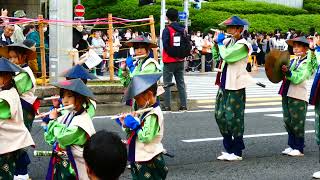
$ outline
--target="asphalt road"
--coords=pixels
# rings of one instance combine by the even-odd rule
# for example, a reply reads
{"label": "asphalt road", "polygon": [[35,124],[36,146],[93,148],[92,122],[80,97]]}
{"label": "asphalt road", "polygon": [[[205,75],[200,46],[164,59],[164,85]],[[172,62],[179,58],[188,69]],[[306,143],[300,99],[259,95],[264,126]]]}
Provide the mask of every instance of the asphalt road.
{"label": "asphalt road", "polygon": [[[320,170],[318,147],[316,144],[314,136],[314,110],[310,105],[305,128],[306,132],[305,139],[305,156],[295,158],[281,155],[281,151],[287,147],[287,138],[282,120],[281,111],[281,98],[277,94],[277,90],[279,85],[267,84],[267,89],[251,87],[247,89],[247,105],[245,117],[245,142],[246,148],[243,154],[243,161],[237,162],[225,162],[216,160],[223,149],[220,133],[214,118],[213,111],[215,98],[212,92],[216,92],[217,88],[213,88],[215,73],[209,73],[205,75],[191,74],[186,76],[188,91],[188,97],[198,102],[199,107],[194,110],[183,113],[178,113],[172,112],[164,114],[165,120],[165,135],[163,141],[164,146],[170,154],[174,154],[175,158],[165,157],[169,169],[169,173],[167,179],[180,180],[217,179],[258,180],[297,180],[312,179],[313,172]],[[40,180],[44,179],[48,165],[48,158],[44,157],[32,157],[32,162],[29,173],[33,180]],[[107,110],[98,112],[99,116],[95,117],[94,122],[97,131],[103,129],[119,133],[124,138],[124,134],[120,129],[117,124],[104,114]],[[37,121],[32,131],[32,135],[37,145],[35,150],[50,150],[51,148],[43,142],[43,131]],[[253,73],[253,76],[264,83],[269,83],[265,76],[262,68],[259,73]],[[131,179],[130,173],[127,169],[120,179]],[[33,149],[30,149],[30,154],[32,154]],[[198,86],[192,86],[196,84],[201,84]],[[212,86],[212,90],[208,85]]]}
{"label": "asphalt road", "polygon": [[[280,153],[286,146],[287,139],[286,135],[247,138],[245,141],[246,148],[243,155],[244,160],[240,162],[222,162],[215,159],[223,149],[221,140],[211,139],[210,141],[194,142],[185,142],[182,140],[190,140],[206,138],[214,138],[221,137],[216,123],[213,117],[213,111],[206,112],[167,113],[165,113],[165,136],[163,142],[167,151],[176,156],[173,158],[166,157],[166,161],[169,167],[168,179],[241,179],[245,180],[254,179],[311,179],[311,176],[314,171],[320,170],[320,165],[318,162],[318,149],[315,142],[314,133],[310,133],[306,134],[306,145],[304,157],[294,158],[280,155]],[[281,118],[264,116],[264,113],[247,113],[245,121],[246,128],[244,133],[247,135],[277,133],[285,132]],[[30,174],[33,180],[44,179],[48,163],[48,158],[40,157],[32,157],[32,164],[30,167]],[[108,118],[94,119],[94,124],[97,130],[105,129],[111,131],[124,135],[118,126]],[[37,144],[36,150],[48,150],[51,148],[43,143],[43,133],[38,123],[35,123],[32,134]],[[306,130],[313,130],[313,122],[306,122]],[[121,179],[130,179],[130,174],[127,170]]]}

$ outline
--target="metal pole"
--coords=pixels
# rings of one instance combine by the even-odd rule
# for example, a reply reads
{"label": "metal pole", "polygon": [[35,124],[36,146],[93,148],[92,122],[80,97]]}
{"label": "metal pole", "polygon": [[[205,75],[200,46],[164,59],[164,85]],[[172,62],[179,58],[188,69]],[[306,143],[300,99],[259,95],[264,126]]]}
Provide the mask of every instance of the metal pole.
{"label": "metal pole", "polygon": [[160,27],[160,49],[161,55],[163,50],[162,37],[162,33],[165,28],[166,11],[165,4],[166,4],[165,0],[161,0],[161,12]]}
{"label": "metal pole", "polygon": [[78,4],[81,4],[81,0],[78,0]]}
{"label": "metal pole", "polygon": [[186,13],[185,26],[185,30],[188,31],[188,26],[189,12],[189,0],[184,0],[184,12]]}

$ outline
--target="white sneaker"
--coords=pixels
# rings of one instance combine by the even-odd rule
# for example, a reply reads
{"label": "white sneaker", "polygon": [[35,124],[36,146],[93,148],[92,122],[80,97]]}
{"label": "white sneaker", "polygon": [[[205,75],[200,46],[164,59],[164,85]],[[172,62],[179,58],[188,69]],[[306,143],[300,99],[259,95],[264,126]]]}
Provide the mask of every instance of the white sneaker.
{"label": "white sneaker", "polygon": [[289,156],[303,156],[305,155],[298,150],[295,149],[288,153]]}
{"label": "white sneaker", "polygon": [[287,155],[292,151],[294,150],[290,147],[288,148],[286,148],[283,152],[282,150],[282,154]]}
{"label": "white sneaker", "polygon": [[227,160],[227,157],[229,154],[230,153],[222,152],[222,155],[218,156],[217,159],[220,160]]}
{"label": "white sneaker", "polygon": [[131,169],[131,165],[129,163],[127,166],[128,169]]}
{"label": "white sneaker", "polygon": [[320,179],[320,171],[317,171],[319,172],[315,172],[313,175],[313,178],[318,179]]}
{"label": "white sneaker", "polygon": [[29,180],[29,176],[27,173],[26,175],[22,175],[14,176],[14,180]]}
{"label": "white sneaker", "polygon": [[228,154],[227,156],[227,160],[230,161],[241,161],[243,158],[234,154],[233,152],[232,154]]}

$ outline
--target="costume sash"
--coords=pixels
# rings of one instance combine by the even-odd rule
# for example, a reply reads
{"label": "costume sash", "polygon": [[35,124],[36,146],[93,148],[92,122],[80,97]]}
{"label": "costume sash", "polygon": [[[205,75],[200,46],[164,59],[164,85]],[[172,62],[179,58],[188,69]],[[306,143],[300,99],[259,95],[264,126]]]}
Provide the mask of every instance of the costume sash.
{"label": "costume sash", "polygon": [[[130,136],[127,141],[129,147],[128,148],[128,161],[133,162],[135,162],[135,148],[136,144],[137,132],[140,128],[141,130],[144,125],[144,119],[145,117],[150,111],[143,113],[141,117],[139,118],[142,120],[143,120],[140,125],[137,129],[133,130]],[[158,105],[159,107],[160,102],[158,101],[151,107],[156,108]]]}
{"label": "costume sash", "polygon": [[316,104],[316,100],[319,99],[320,95],[319,96],[320,90],[320,66],[319,66],[313,82],[310,94],[310,97],[309,102],[311,105],[315,105]]}
{"label": "costume sash", "polygon": [[[58,157],[52,156],[50,159],[49,167],[48,170],[46,178],[46,180],[53,180],[54,176],[54,166],[56,162],[57,164]],[[79,179],[77,167],[75,162],[74,157],[71,150],[71,146],[67,146],[66,149],[67,155],[71,165],[74,170],[76,174],[76,178],[77,180]],[[84,109],[81,110],[74,114],[71,111],[65,119],[63,123],[67,125],[68,128],[74,117],[83,113]],[[55,142],[53,146],[53,152],[58,151],[58,152],[62,150],[59,146],[58,142]]]}

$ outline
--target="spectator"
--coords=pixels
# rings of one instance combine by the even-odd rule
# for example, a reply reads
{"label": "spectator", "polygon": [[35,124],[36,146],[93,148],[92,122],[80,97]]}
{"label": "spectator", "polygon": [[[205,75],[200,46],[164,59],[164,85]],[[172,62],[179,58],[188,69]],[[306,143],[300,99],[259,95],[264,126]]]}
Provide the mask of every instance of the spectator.
{"label": "spectator", "polygon": [[127,160],[127,153],[126,146],[122,143],[121,138],[117,135],[113,133],[102,130],[91,136],[84,146],[83,155],[85,162],[89,179],[94,180],[118,180],[120,175],[124,172],[126,166]]}
{"label": "spectator", "polygon": [[204,38],[202,48],[202,54],[206,55],[205,56],[205,72],[207,72],[211,71],[212,65],[212,53],[211,51],[213,44],[210,40],[208,35],[207,34]]}
{"label": "spectator", "polygon": [[[26,35],[26,39],[33,40],[35,43],[36,41],[37,55],[37,59],[38,69],[40,72],[42,71],[40,49],[40,41],[39,26],[37,25],[35,29],[30,26],[30,30],[29,31]],[[46,65],[46,72],[49,72],[49,60],[48,56],[45,57]],[[49,46],[46,40],[44,46],[45,44],[46,53],[48,53]],[[46,24],[43,28],[43,31],[45,32],[47,31],[47,27]]]}
{"label": "spectator", "polygon": [[[164,65],[163,70],[163,76],[164,84],[172,83],[172,79],[173,75],[174,75],[177,86],[179,92],[180,100],[180,106],[179,110],[183,110],[181,111],[187,110],[187,106],[186,93],[184,78],[184,59],[175,58],[168,55],[166,51],[170,48],[170,42],[173,42],[173,35],[177,30],[181,33],[185,33],[185,27],[177,22],[178,17],[178,13],[177,9],[169,8],[166,14],[169,24],[163,31],[162,35],[163,47],[163,61]],[[168,89],[168,86],[164,94],[164,110],[169,111],[171,110],[171,95],[170,86]]]}
{"label": "spectator", "polygon": [[[94,33],[94,37],[92,39],[92,46],[95,52],[102,58],[103,58],[103,51],[106,46],[106,45],[102,38],[101,37],[101,31],[95,31]],[[102,76],[103,76],[102,67],[103,69],[103,61],[96,67],[97,69],[97,75]]]}
{"label": "spectator", "polygon": [[11,37],[13,34],[15,30],[15,27],[12,25],[6,25],[4,28],[4,30],[2,34],[1,35],[1,39],[0,44],[3,46],[10,45],[8,44],[13,44],[13,42],[11,38]]}
{"label": "spectator", "polygon": [[[14,26],[15,28],[14,32],[11,38],[14,43],[21,43],[25,40],[25,36],[23,35],[23,31],[21,27],[19,27],[21,26],[16,24]],[[17,18],[25,18],[26,16],[25,12],[23,11],[25,10],[18,10],[14,12],[14,17]]]}
{"label": "spectator", "polygon": [[277,49],[281,51],[286,51],[288,48],[288,46],[284,38],[284,35],[281,35],[280,31],[276,31],[276,33],[274,37],[273,39],[272,37],[272,49]]}
{"label": "spectator", "polygon": [[88,41],[87,40],[89,35],[88,32],[84,31],[82,31],[81,35],[82,37],[78,42],[76,46],[76,48],[79,52],[79,57],[80,57],[87,52],[88,52],[88,50],[90,46]]}

